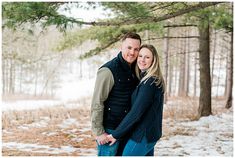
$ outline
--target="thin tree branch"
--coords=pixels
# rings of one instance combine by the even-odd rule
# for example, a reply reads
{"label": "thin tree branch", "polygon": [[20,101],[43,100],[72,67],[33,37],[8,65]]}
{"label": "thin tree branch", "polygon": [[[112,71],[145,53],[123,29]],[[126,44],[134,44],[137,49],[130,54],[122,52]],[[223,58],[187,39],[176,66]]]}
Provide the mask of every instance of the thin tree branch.
{"label": "thin tree branch", "polygon": [[137,24],[153,22],[159,22],[165,20],[182,15],[183,15],[190,12],[195,11],[202,9],[219,4],[224,2],[200,2],[199,4],[187,7],[187,8],[182,9],[170,14],[166,14],[166,15],[160,17],[156,17],[142,18],[143,17],[133,19],[127,18],[129,19],[122,20],[118,22],[95,22],[97,21],[89,22],[82,21],[72,18],[70,18],[69,21],[73,23],[77,23],[81,25],[81,24],[85,25],[102,26],[115,26],[126,25]]}
{"label": "thin tree branch", "polygon": [[164,28],[175,27],[196,27],[199,25],[191,24],[177,24],[173,25],[167,25],[163,26]]}

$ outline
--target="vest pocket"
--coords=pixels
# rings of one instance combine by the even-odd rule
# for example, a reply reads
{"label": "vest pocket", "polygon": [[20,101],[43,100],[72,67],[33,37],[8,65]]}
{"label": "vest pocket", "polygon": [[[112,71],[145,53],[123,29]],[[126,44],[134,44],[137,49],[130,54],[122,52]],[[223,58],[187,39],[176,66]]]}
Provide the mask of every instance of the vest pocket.
{"label": "vest pocket", "polygon": [[120,123],[124,117],[125,117],[128,112],[128,108],[124,107],[108,107],[107,109],[108,115],[108,119],[111,121],[118,122]]}

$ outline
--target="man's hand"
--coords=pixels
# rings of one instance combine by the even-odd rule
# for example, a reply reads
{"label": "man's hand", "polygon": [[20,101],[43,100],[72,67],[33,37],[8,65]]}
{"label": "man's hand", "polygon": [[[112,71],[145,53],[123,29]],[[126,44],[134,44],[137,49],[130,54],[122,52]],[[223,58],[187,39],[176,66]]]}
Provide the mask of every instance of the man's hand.
{"label": "man's hand", "polygon": [[111,134],[107,136],[108,140],[108,142],[110,142],[109,146],[110,144],[110,146],[114,144],[117,140],[111,135]]}
{"label": "man's hand", "polygon": [[99,145],[103,145],[109,142],[108,137],[107,139],[108,134],[106,133],[101,134],[103,135],[97,136],[96,135],[96,139]]}

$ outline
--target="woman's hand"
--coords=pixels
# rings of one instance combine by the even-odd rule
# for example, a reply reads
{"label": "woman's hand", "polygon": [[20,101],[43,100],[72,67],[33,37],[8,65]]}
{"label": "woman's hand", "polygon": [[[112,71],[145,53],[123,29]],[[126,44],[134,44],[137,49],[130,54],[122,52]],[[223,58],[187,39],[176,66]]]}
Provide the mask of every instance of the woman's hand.
{"label": "woman's hand", "polygon": [[110,143],[109,146],[113,145],[117,140],[112,136],[112,134],[108,135],[107,137]]}

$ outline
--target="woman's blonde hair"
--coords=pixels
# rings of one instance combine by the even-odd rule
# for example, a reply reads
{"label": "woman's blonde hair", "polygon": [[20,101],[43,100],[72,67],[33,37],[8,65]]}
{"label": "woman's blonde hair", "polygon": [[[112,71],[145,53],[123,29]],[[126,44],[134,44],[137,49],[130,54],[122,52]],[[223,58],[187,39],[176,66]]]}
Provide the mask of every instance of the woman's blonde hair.
{"label": "woman's blonde hair", "polygon": [[[151,65],[146,71],[147,74],[142,78],[140,82],[146,81],[144,82],[145,84],[147,80],[151,77],[155,77],[156,79],[155,84],[158,86],[163,88],[163,91],[165,91],[165,84],[161,70],[160,65],[159,55],[158,55],[157,51],[153,45],[151,45],[145,44],[140,47],[140,51],[143,48],[147,48],[152,53],[153,57],[153,61]],[[136,63],[135,71],[138,78],[140,79],[140,69],[139,69],[137,64]]]}

